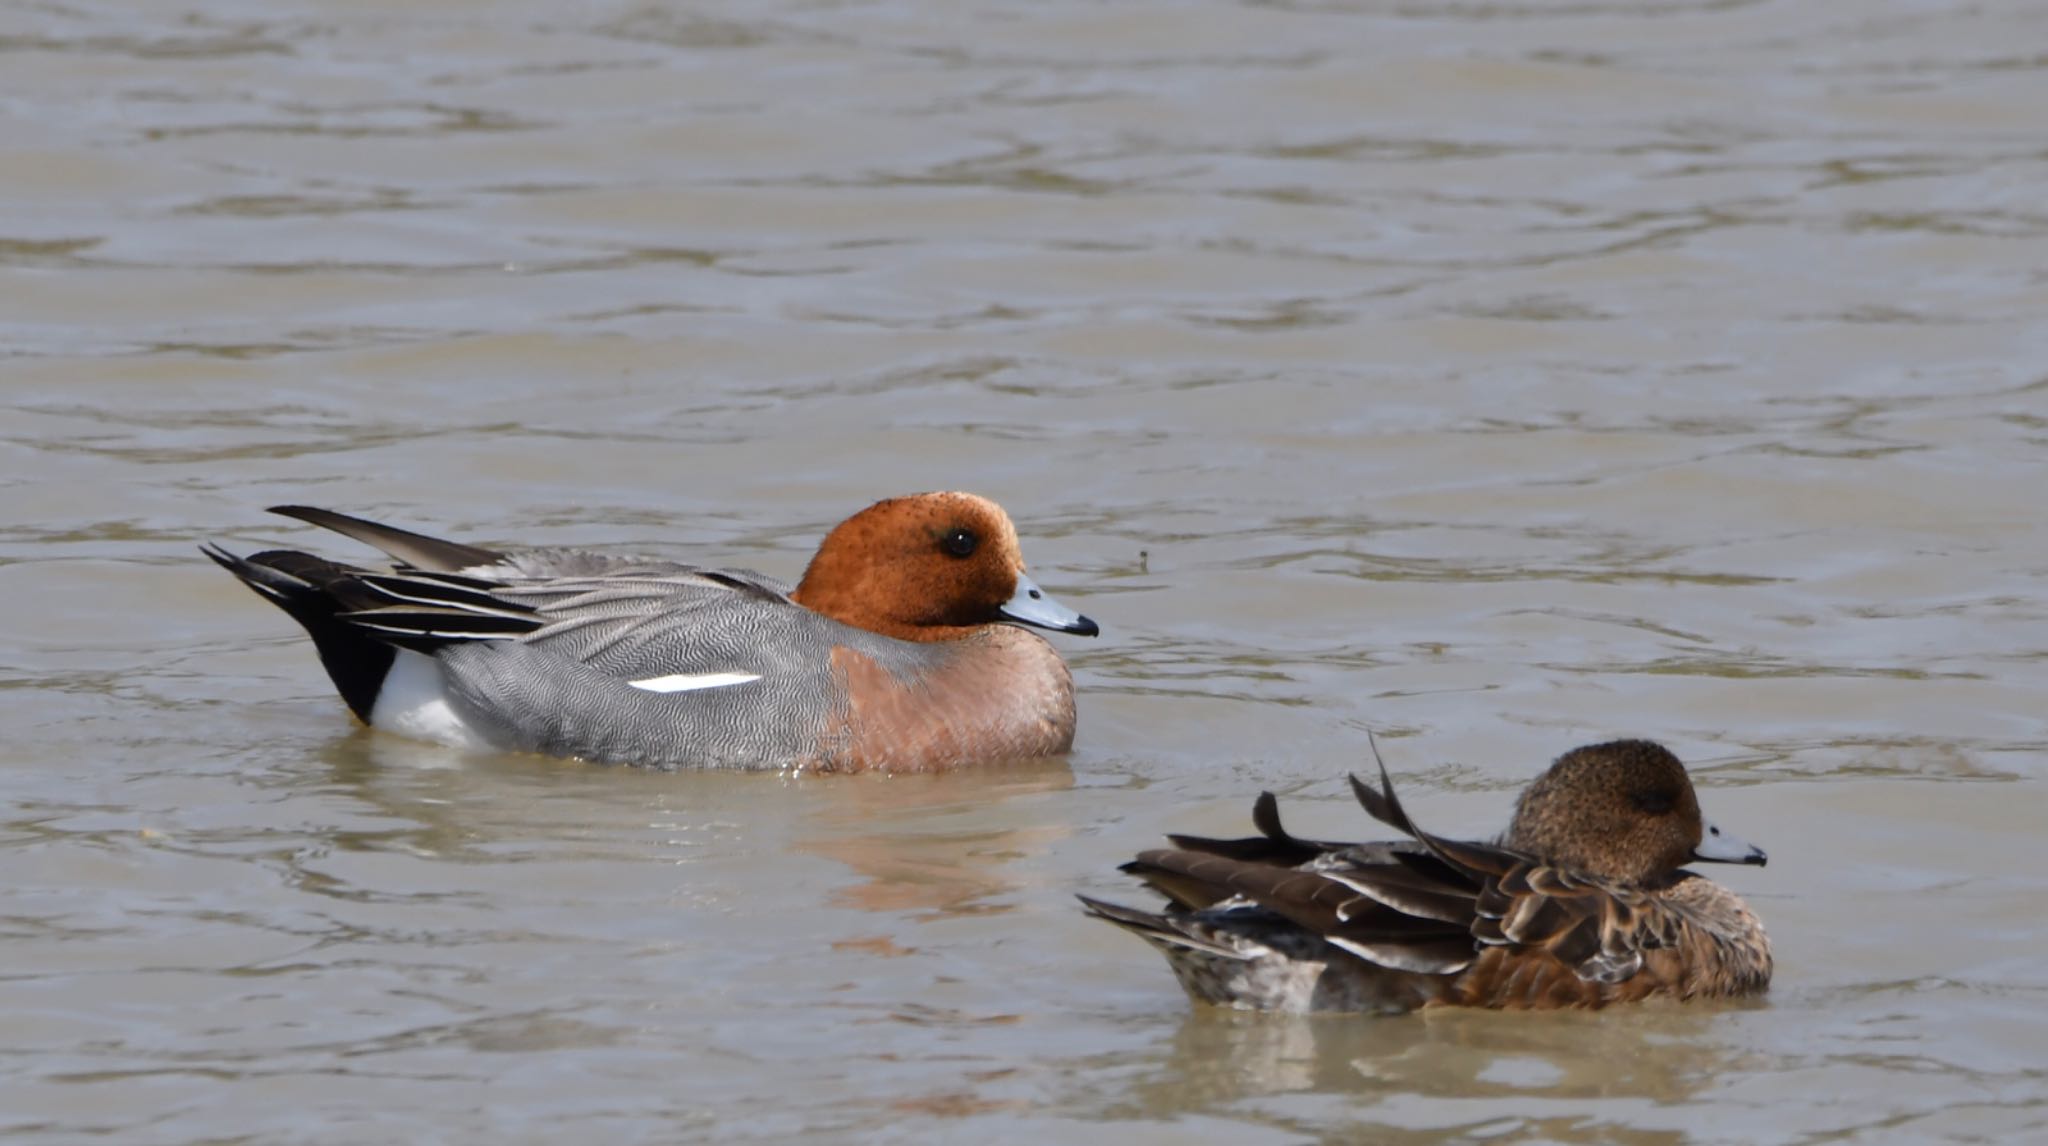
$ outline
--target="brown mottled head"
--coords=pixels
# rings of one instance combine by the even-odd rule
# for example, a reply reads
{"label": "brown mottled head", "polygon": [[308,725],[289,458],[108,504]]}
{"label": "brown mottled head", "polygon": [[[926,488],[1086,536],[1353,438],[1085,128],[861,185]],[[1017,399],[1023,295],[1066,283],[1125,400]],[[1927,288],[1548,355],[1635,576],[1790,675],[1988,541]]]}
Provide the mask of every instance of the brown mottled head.
{"label": "brown mottled head", "polygon": [[882,500],[841,523],[822,541],[793,597],[808,608],[849,625],[909,641],[955,640],[986,624],[1006,621],[1090,636],[1100,631],[1094,622],[1051,599],[1027,577],[1014,527],[1002,509],[992,501],[967,493],[939,492]]}
{"label": "brown mottled head", "polygon": [[1655,883],[1689,862],[1702,860],[1764,864],[1765,853],[1703,822],[1694,789],[1680,760],[1661,745],[1646,740],[1622,740],[1576,748],[1564,754],[1522,793],[1505,845],[1571,871],[1629,884]]}

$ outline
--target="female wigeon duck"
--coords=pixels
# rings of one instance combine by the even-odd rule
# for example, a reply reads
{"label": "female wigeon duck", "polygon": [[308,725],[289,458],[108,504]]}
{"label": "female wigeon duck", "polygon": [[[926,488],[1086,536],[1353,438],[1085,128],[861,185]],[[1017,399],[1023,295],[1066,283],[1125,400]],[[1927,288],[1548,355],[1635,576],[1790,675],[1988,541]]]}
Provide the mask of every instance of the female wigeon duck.
{"label": "female wigeon duck", "polygon": [[1760,921],[1733,892],[1682,868],[1694,860],[1764,865],[1766,853],[1704,823],[1686,769],[1672,753],[1652,741],[1622,740],[1573,749],[1525,789],[1508,832],[1497,842],[1452,841],[1423,832],[1405,813],[1382,766],[1379,790],[1350,779],[1366,812],[1411,840],[1356,844],[1302,840],[1284,831],[1272,793],[1263,793],[1253,809],[1257,838],[1225,840],[1170,836],[1175,848],[1147,851],[1123,868],[1172,900],[1162,915],[1082,898],[1091,913],[1136,933],[1161,950],[1194,1000],[1255,1010],[1405,1012],[1434,1005],[1514,1009],[1589,1008],[1650,998],[1727,998],[1762,994],[1773,972],[1770,946]]}
{"label": "female wigeon duck", "polygon": [[272,511],[336,531],[381,550],[398,563],[391,571],[369,571],[298,552],[269,550],[245,558],[208,546],[206,554],[304,626],[344,701],[364,723],[463,748],[516,750],[656,767],[924,771],[981,760],[1049,756],[1071,747],[1076,714],[1070,673],[1051,645],[1019,624],[1093,637],[1098,625],[1045,595],[1026,574],[1014,527],[1000,506],[971,494],[943,491],[880,501],[830,531],[795,588],[757,573],[563,548],[500,551],[442,540],[320,509],[285,505]]}

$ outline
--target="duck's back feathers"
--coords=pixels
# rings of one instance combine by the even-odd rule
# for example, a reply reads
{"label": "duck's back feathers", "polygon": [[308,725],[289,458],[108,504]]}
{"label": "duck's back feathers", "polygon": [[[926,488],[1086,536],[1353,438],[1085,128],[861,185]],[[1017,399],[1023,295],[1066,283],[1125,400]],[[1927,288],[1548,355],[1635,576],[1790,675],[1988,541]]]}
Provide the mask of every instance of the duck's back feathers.
{"label": "duck's back feathers", "polygon": [[[832,644],[850,646],[893,668],[896,650],[884,640],[805,613],[801,625],[785,618],[802,610],[776,581],[741,571],[715,571],[668,563],[610,561],[602,574],[537,578],[428,570],[413,564],[388,572],[368,571],[302,553],[277,550],[239,557],[209,546],[207,555],[292,615],[312,635],[324,665],[353,712],[367,723],[380,723],[376,705],[397,649],[432,655],[454,709],[492,741],[596,759],[621,758],[668,766],[705,761],[752,767],[812,749],[817,721],[803,719],[802,698],[829,694]],[[573,567],[574,551],[499,554],[486,569]],[[756,712],[788,710],[770,725],[773,737],[743,735]],[[424,560],[429,554],[381,535],[394,554]],[[563,721],[564,713],[594,713],[599,719]]]}

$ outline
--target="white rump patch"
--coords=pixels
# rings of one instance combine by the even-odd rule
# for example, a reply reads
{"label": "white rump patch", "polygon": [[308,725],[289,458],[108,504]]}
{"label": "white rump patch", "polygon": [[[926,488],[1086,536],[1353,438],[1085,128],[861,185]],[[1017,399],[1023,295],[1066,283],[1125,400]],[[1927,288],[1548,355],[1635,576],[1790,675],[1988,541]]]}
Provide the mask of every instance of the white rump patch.
{"label": "white rump patch", "polygon": [[761,679],[759,674],[736,672],[676,674],[626,682],[632,687],[645,691],[664,694],[718,688],[741,684]]}
{"label": "white rump patch", "polygon": [[409,650],[398,650],[393,664],[382,683],[371,713],[371,725],[408,737],[467,750],[488,750],[493,746],[456,713],[448,701],[445,682],[440,667],[431,656]]}

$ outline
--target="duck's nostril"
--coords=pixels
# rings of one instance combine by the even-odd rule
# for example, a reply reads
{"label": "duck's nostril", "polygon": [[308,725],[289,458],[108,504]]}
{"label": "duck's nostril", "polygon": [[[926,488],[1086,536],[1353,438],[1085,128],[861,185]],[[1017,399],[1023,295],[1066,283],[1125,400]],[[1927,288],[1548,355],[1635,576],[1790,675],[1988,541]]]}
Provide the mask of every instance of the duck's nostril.
{"label": "duck's nostril", "polygon": [[1042,599],[1043,594],[1040,590],[1032,589],[1029,593],[1030,598],[1035,600]]}

